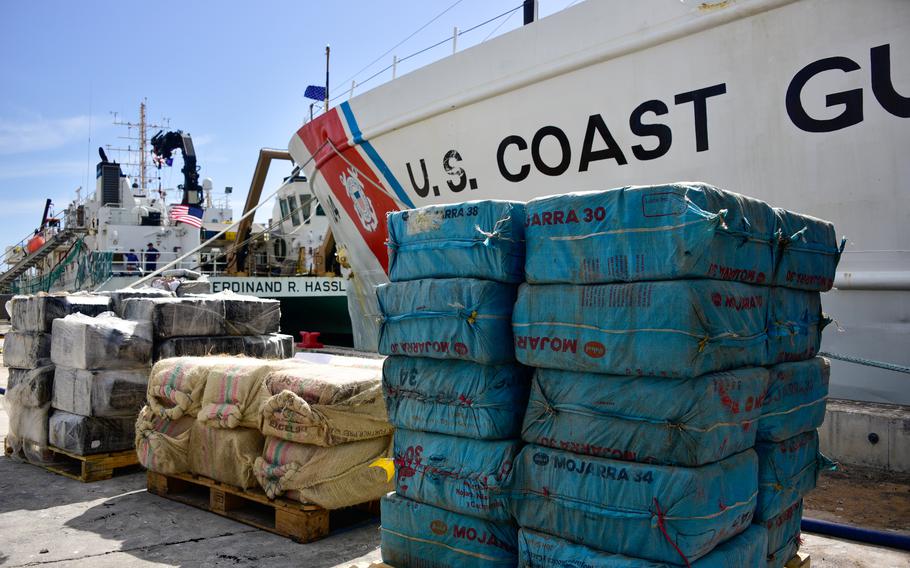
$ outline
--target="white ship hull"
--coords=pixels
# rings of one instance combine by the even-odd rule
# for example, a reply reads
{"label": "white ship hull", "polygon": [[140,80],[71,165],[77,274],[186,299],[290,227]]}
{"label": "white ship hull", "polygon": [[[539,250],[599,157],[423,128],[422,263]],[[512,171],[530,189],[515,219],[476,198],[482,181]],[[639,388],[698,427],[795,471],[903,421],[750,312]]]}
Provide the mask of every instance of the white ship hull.
{"label": "white ship hull", "polygon": [[[910,367],[910,120],[910,3],[903,0],[747,0],[707,3],[672,0],[592,0],[428,66],[352,99],[301,128],[290,140],[289,151],[304,166],[315,193],[328,211],[336,239],[346,247],[355,275],[348,295],[362,347],[369,347],[371,315],[377,311],[370,287],[386,280],[385,215],[389,210],[474,199],[527,199],[556,193],[687,180],[703,181],[783,207],[830,220],[848,240],[834,291],[824,296],[825,308],[839,323],[825,331],[825,351]],[[832,375],[831,396],[910,405],[906,374],[835,360]]]}

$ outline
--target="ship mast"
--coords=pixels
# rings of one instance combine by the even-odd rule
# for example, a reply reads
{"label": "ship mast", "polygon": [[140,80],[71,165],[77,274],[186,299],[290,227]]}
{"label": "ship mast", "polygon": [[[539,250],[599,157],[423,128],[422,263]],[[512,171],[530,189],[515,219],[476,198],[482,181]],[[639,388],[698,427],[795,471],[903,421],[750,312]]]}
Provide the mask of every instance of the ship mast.
{"label": "ship mast", "polygon": [[[117,120],[117,112],[112,112],[114,119],[113,125],[126,126],[129,134],[118,138],[138,142],[138,161],[134,161],[137,150],[129,144],[126,148],[114,148],[108,145],[108,151],[127,152],[127,161],[120,160],[121,165],[138,168],[137,176],[134,178],[141,193],[146,194],[152,180],[147,174],[148,129],[169,129],[169,119],[162,119],[162,124],[149,123],[147,119],[147,99],[145,98],[140,102],[138,122],[122,121]],[[133,135],[133,129],[137,130],[136,136]]]}

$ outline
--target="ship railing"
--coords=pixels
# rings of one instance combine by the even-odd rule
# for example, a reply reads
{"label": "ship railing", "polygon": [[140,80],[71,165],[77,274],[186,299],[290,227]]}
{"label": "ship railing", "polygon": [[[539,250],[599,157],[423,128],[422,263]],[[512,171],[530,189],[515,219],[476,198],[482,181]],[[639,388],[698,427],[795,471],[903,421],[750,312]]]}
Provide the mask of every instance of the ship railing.
{"label": "ship railing", "polygon": [[[143,276],[155,271],[160,267],[173,261],[184,253],[177,251],[167,251],[151,252],[146,250],[132,251],[116,250],[118,251],[106,251],[112,253],[111,270],[111,276]],[[200,259],[188,258],[173,267],[175,269],[187,269],[199,271]]]}

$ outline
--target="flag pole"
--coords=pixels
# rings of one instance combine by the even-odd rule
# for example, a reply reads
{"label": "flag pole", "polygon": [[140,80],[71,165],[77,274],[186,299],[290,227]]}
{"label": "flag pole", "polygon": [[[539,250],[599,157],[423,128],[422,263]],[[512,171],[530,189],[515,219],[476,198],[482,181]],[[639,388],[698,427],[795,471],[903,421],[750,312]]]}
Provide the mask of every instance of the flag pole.
{"label": "flag pole", "polygon": [[326,79],[325,90],[324,109],[327,113],[329,106],[329,68],[330,46],[326,44],[326,51],[325,49],[326,59]]}

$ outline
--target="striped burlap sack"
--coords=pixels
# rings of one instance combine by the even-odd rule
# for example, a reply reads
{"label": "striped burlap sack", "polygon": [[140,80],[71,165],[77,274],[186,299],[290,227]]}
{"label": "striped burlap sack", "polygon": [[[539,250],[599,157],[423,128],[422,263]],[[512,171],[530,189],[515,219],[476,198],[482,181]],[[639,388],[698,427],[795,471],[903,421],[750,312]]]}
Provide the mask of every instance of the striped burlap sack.
{"label": "striped burlap sack", "polygon": [[139,462],[148,470],[170,475],[189,471],[188,456],[190,429],[196,421],[191,416],[183,416],[174,420],[160,417],[147,406],[140,411],[135,428],[136,436],[135,446]]}

